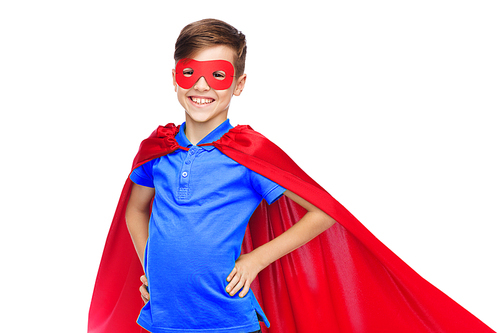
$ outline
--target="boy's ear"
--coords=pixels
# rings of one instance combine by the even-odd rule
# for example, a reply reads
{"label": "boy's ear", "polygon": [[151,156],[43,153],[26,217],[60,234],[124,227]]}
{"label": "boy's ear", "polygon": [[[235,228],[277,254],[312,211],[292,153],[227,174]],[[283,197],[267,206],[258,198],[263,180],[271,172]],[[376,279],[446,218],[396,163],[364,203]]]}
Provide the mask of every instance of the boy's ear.
{"label": "boy's ear", "polygon": [[175,76],[176,75],[175,70],[176,69],[172,69],[172,72],[173,84],[175,88],[175,92],[177,92],[177,84]]}
{"label": "boy's ear", "polygon": [[233,93],[233,95],[238,96],[240,95],[244,88],[246,81],[247,76],[245,73],[238,78],[235,89]]}

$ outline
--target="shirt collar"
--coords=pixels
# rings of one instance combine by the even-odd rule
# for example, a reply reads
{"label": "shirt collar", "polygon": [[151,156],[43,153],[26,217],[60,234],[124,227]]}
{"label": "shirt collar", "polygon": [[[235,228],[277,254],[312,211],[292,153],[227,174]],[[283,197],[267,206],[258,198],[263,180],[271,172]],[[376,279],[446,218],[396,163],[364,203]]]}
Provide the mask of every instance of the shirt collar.
{"label": "shirt collar", "polygon": [[[211,132],[204,137],[198,144],[210,143],[218,140],[233,127],[227,118],[226,120]],[[188,139],[185,134],[186,123],[184,122],[180,127],[179,133],[177,134],[175,138],[179,145],[185,147],[189,148],[193,146],[193,145]],[[203,149],[210,151],[214,149],[214,146],[202,146]]]}

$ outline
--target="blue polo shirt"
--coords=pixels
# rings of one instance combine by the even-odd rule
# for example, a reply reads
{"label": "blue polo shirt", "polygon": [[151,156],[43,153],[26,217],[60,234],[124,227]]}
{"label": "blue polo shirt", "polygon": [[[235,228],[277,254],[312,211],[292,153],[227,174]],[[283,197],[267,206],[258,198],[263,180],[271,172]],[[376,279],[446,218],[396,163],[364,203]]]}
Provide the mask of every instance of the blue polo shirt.
{"label": "blue polo shirt", "polygon": [[[175,138],[180,146],[188,147],[190,151],[178,150],[173,153],[153,160],[134,170],[129,178],[136,184],[156,188],[149,225],[149,237],[145,251],[144,264],[149,286],[150,300],[143,308],[137,322],[150,332],[200,333],[205,332],[244,333],[259,330],[258,317],[270,326],[252,291],[242,298],[237,295],[231,297],[225,290],[228,276],[241,252],[241,246],[249,219],[263,198],[270,204],[280,197],[286,189],[230,159],[212,146],[199,147],[190,143],[185,136],[185,122]],[[214,142],[232,128],[228,119],[202,139],[199,144]]]}

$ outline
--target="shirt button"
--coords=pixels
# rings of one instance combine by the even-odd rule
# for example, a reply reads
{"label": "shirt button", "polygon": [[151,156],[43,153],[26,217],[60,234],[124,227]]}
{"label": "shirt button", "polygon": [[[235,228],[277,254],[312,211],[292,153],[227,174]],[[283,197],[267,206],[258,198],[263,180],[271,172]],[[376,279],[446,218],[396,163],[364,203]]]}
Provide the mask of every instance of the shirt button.
{"label": "shirt button", "polygon": [[190,160],[186,160],[185,164],[190,164],[192,162]]}
{"label": "shirt button", "polygon": [[182,177],[186,178],[188,174],[187,172],[183,172],[182,175]]}

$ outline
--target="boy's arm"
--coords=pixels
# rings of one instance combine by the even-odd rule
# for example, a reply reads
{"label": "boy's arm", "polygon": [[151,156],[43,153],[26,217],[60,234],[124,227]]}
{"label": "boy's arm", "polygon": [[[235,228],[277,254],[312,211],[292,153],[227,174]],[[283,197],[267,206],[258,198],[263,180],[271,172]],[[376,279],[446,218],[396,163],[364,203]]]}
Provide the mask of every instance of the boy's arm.
{"label": "boy's arm", "polygon": [[333,225],[336,221],[328,215],[318,208],[290,191],[286,190],[283,194],[307,210],[307,213],[294,225],[282,234],[274,239],[246,254],[240,256],[236,262],[235,267],[227,278],[228,284],[226,291],[232,296],[242,289],[239,296],[244,297],[250,289],[250,285],[260,271],[276,260],[305,244]]}
{"label": "boy's arm", "polygon": [[128,204],[127,205],[125,217],[127,226],[137,253],[142,265],[145,248],[148,237],[148,229],[150,214],[150,203],[155,194],[155,189],[153,188],[138,185],[134,183],[131,192]]}

